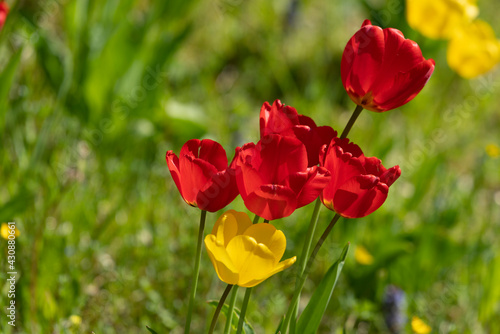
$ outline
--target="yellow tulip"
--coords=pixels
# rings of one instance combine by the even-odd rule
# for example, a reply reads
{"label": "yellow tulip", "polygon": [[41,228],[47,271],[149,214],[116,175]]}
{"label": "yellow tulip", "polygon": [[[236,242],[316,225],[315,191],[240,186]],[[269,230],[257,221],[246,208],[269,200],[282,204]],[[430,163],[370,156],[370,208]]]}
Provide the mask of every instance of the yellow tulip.
{"label": "yellow tulip", "polygon": [[414,29],[418,31],[425,36],[434,39],[448,39],[453,36],[456,30],[469,23],[478,15],[479,11],[476,4],[477,0],[406,0],[407,10],[406,14],[409,25]]}
{"label": "yellow tulip", "polygon": [[369,265],[373,264],[374,260],[373,256],[369,253],[367,249],[362,246],[357,246],[354,253],[355,259],[357,262],[363,265]]}
{"label": "yellow tulip", "polygon": [[71,315],[69,318],[70,324],[76,326],[80,326],[82,322],[82,318],[78,315]]}
{"label": "yellow tulip", "polygon": [[468,79],[474,78],[491,70],[494,66],[500,62],[500,41],[496,39],[494,32],[490,25],[483,21],[477,20],[458,32],[451,40],[448,46],[447,55],[447,59],[449,66],[461,76]]}
{"label": "yellow tulip", "polygon": [[2,223],[1,225],[1,229],[0,234],[4,239],[8,240],[10,235],[11,235],[10,231],[13,230],[8,226],[14,226],[14,236],[17,237],[21,234],[15,225],[9,225],[6,223]]}
{"label": "yellow tulip", "polygon": [[431,333],[432,329],[431,327],[426,324],[423,320],[415,316],[412,317],[411,325],[413,332],[419,334],[426,334]]}
{"label": "yellow tulip", "polygon": [[291,266],[296,260],[295,256],[284,261],[279,262],[284,253],[286,246],[286,239],[282,231],[267,223],[253,224],[246,213],[229,210],[218,219],[211,233],[205,237],[205,245],[209,256],[219,278],[226,283],[246,287],[253,287],[273,275]]}
{"label": "yellow tulip", "polygon": [[494,144],[488,144],[486,147],[486,151],[489,156],[493,158],[495,158],[500,157],[500,147]]}

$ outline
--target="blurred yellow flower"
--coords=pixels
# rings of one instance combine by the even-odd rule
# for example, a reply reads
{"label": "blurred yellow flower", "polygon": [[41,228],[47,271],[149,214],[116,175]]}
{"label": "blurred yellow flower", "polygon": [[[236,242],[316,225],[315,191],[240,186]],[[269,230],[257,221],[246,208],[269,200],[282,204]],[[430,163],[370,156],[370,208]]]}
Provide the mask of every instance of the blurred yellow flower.
{"label": "blurred yellow flower", "polygon": [[[7,240],[8,240],[8,238],[11,233],[10,234],[11,229],[7,223],[2,223],[1,225],[1,229],[0,233],[2,237],[3,238]],[[15,229],[15,234],[14,232],[15,237],[17,237],[21,234],[20,233],[16,226]]]}
{"label": "blurred yellow flower", "polygon": [[205,237],[205,247],[219,278],[226,283],[247,287],[255,286],[274,274],[291,266],[296,260],[295,256],[284,261],[279,262],[284,253],[286,246],[286,239],[282,231],[278,230],[272,225],[267,223],[253,224],[246,213],[229,210],[218,219],[211,233]]}
{"label": "blurred yellow flower", "polygon": [[490,144],[486,146],[486,152],[490,157],[495,158],[496,158],[500,156],[500,147],[494,144]]}
{"label": "blurred yellow flower", "polygon": [[421,33],[425,36],[434,39],[447,39],[451,37],[455,34],[456,29],[468,24],[478,15],[479,11],[476,4],[477,0],[407,0],[407,13],[406,11],[407,20],[410,26]]}
{"label": "blurred yellow flower", "polygon": [[374,258],[373,257],[365,248],[361,246],[357,246],[355,250],[354,256],[356,261],[361,264],[364,265],[370,265],[374,262]]}
{"label": "blurred yellow flower", "polygon": [[80,316],[76,315],[71,315],[69,318],[71,324],[75,326],[77,326],[81,325],[82,321],[82,318]]}
{"label": "blurred yellow flower", "polygon": [[432,329],[431,327],[426,324],[423,320],[415,316],[412,317],[411,325],[413,332],[419,334],[426,334],[431,333]]}
{"label": "blurred yellow flower", "polygon": [[450,41],[447,52],[447,59],[449,66],[461,76],[468,79],[476,77],[487,72],[500,62],[500,41],[496,39],[494,32],[489,24],[480,20],[476,20],[469,25],[458,31],[457,33]]}

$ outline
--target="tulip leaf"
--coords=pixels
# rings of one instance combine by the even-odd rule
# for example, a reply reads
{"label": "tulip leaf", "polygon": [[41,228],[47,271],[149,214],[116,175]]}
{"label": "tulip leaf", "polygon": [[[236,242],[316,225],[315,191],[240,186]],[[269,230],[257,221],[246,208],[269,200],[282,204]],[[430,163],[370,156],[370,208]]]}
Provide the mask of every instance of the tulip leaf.
{"label": "tulip leaf", "polygon": [[151,328],[147,326],[146,327],[151,334],[156,334],[158,333]]}
{"label": "tulip leaf", "polygon": [[[232,327],[236,332],[238,324],[240,316],[240,311],[238,308],[234,307],[233,311],[233,315],[231,325]],[[253,327],[245,320],[243,324],[243,332],[246,334],[255,334]],[[221,312],[226,318],[227,320],[227,315],[229,308],[228,304],[224,304],[221,310]],[[211,300],[207,303],[217,309],[218,301],[215,300]]]}
{"label": "tulip leaf", "polygon": [[281,333],[281,329],[284,321],[285,320],[285,316],[283,316],[275,333],[275,334],[279,334]]}
{"label": "tulip leaf", "polygon": [[313,334],[317,332],[323,315],[326,310],[343,267],[344,263],[350,244],[348,243],[344,248],[338,260],[331,266],[314,292],[308,304],[302,313],[298,321],[297,328],[297,333],[306,334],[310,333]]}
{"label": "tulip leaf", "polygon": [[[20,62],[22,49],[19,49],[10,59],[4,69],[0,71],[0,110],[7,110],[8,103],[9,93],[14,81],[17,72],[17,68]],[[3,118],[7,112],[0,114],[0,129],[4,128],[3,127],[4,120]]]}

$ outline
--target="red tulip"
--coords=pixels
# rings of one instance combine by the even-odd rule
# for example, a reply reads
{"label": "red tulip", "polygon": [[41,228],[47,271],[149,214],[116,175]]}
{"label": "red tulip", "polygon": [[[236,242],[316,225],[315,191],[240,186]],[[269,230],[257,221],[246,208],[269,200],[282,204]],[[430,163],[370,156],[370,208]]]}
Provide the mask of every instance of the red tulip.
{"label": "red tulip", "polygon": [[349,138],[342,139],[334,138],[328,147],[325,145],[320,156],[320,166],[327,168],[332,176],[330,182],[324,189],[321,195],[321,199],[324,205],[344,217],[351,218],[358,218],[366,216],[378,209],[386,200],[389,188],[393,183],[402,174],[398,165],[386,170],[377,157],[365,157],[363,153],[359,147],[353,143],[349,143]]}
{"label": "red tulip", "polygon": [[1,30],[5,22],[9,12],[9,8],[6,2],[1,1],[0,4],[0,28]]}
{"label": "red tulip", "polygon": [[308,204],[318,197],[321,191],[330,180],[329,172],[324,168],[316,166],[308,168],[307,163],[307,153],[305,147],[297,138],[272,134],[263,137],[257,144],[249,143],[238,149],[237,167],[236,178],[239,191],[246,206],[249,210],[263,218],[270,220],[277,219],[291,215],[296,209]]}
{"label": "red tulip", "polygon": [[266,101],[263,105],[260,114],[260,128],[261,138],[270,134],[279,134],[283,136],[290,136],[299,139],[306,147],[309,167],[319,164],[319,153],[322,146],[330,142],[333,138],[337,136],[337,132],[328,126],[324,126],[318,127],[312,119],[306,116],[298,114],[295,108],[282,104],[280,100],[275,100],[272,106]]}
{"label": "red tulip", "polygon": [[234,200],[238,193],[235,177],[234,162],[228,168],[228,162],[225,150],[219,143],[209,139],[200,140],[196,139],[192,139],[185,143],[181,149],[179,158],[171,151],[166,152],[166,160],[172,177],[182,197],[188,204],[210,212],[218,211]]}
{"label": "red tulip", "polygon": [[417,43],[405,38],[400,31],[392,28],[381,29],[377,26],[373,26],[369,20],[365,20],[360,30],[356,32],[346,45],[341,62],[341,77],[343,85],[352,101],[358,105],[375,112],[382,112],[397,108],[412,100],[422,89],[432,75],[435,65],[434,60],[424,58]]}

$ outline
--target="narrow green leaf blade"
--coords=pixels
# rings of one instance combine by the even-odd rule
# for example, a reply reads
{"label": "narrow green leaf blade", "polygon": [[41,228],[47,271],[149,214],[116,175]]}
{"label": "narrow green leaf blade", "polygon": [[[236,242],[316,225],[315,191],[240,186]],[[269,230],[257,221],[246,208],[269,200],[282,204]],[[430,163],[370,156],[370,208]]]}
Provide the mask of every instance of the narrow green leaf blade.
{"label": "narrow green leaf blade", "polygon": [[7,111],[8,101],[8,95],[14,81],[15,75],[17,73],[17,69],[20,62],[21,55],[22,49],[19,49],[10,59],[4,69],[0,69],[0,129],[3,129],[4,118]]}
{"label": "narrow green leaf blade", "polygon": [[281,330],[283,323],[285,319],[285,317],[284,315],[281,319],[281,320],[275,333],[276,334],[281,334]]}
{"label": "narrow green leaf blade", "polygon": [[151,328],[147,326],[146,327],[150,333],[155,334],[156,334],[158,333]]}
{"label": "narrow green leaf blade", "polygon": [[348,243],[344,248],[338,260],[331,266],[314,292],[308,304],[300,316],[297,326],[297,332],[303,334],[316,333],[319,327],[321,320],[328,305],[344,264],[350,244]]}

